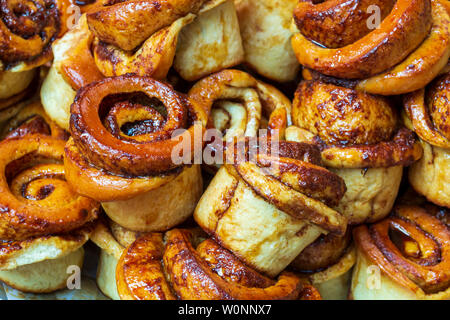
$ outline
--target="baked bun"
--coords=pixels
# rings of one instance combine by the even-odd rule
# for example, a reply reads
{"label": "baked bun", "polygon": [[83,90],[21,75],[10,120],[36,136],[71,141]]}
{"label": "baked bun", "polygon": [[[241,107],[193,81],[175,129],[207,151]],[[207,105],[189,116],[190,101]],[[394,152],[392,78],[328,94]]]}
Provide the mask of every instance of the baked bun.
{"label": "baked bun", "polygon": [[375,299],[428,300],[440,300],[449,299],[450,292],[449,283],[450,279],[449,256],[450,252],[448,246],[450,238],[450,230],[448,224],[448,210],[427,204],[419,205],[402,205],[395,208],[393,215],[372,225],[358,227],[354,231],[354,237],[357,247],[357,261],[354,271],[351,289],[351,298],[359,300]]}
{"label": "baked bun", "polygon": [[[149,78],[130,75],[109,78],[90,84],[79,91],[71,110],[71,136],[65,148],[65,167],[67,180],[76,192],[101,202],[106,213],[112,220],[126,228],[136,231],[164,231],[182,222],[191,215],[202,192],[202,178],[199,164],[192,164],[195,148],[201,149],[202,145],[193,140],[198,136],[202,136],[207,117],[204,111],[189,104],[187,100],[168,85]],[[186,150],[177,150],[186,140],[190,147]]]}
{"label": "baked bun", "polygon": [[286,129],[286,140],[305,141],[318,145],[321,150],[321,157],[325,166],[345,180],[347,191],[336,209],[347,217],[350,224],[356,224],[376,221],[386,216],[392,208],[398,192],[404,167],[408,166],[422,156],[422,149],[410,130],[398,126],[398,114],[390,101],[386,98],[318,81],[301,81],[295,95],[292,111],[292,119],[294,126]]}
{"label": "baked bun", "polygon": [[[315,78],[324,80],[329,77],[349,80],[356,89],[374,94],[393,95],[411,92],[422,88],[434,79],[447,64],[450,54],[450,31],[448,27],[450,20],[444,1],[434,0],[360,1],[356,4],[342,0],[335,0],[316,3],[311,0],[301,0],[294,12],[294,18],[299,31],[291,40],[299,63],[319,74],[313,75],[309,71],[305,75],[307,79]],[[381,21],[377,22],[378,13]],[[374,6],[380,10],[374,11]]]}

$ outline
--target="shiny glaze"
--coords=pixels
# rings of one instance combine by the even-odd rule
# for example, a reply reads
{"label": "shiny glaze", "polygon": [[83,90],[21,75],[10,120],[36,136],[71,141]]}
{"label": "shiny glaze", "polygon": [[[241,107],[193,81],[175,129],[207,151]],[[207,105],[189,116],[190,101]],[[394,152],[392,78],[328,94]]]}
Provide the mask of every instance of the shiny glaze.
{"label": "shiny glaze", "polygon": [[131,51],[141,44],[154,33],[163,28],[166,27],[176,20],[187,15],[189,13],[197,13],[205,0],[173,0],[155,1],[131,0],[117,3],[111,5],[107,4],[97,10],[89,12],[87,16],[88,23],[93,33],[102,41],[120,48],[126,51]]}
{"label": "shiny glaze", "polygon": [[116,270],[117,286],[121,299],[148,300],[175,299],[198,300],[196,299],[220,300],[239,299],[254,300],[314,298],[320,297],[313,287],[305,283],[292,273],[284,272],[275,280],[266,277],[246,266],[231,253],[210,239],[202,241],[198,234],[189,230],[177,229],[165,233],[164,240],[161,234],[153,234],[145,235],[138,239],[125,250],[120,259]]}
{"label": "shiny glaze", "polygon": [[66,23],[70,1],[65,0],[37,1],[11,1],[3,1],[1,5],[2,17],[0,20],[0,33],[2,39],[0,45],[0,59],[4,63],[6,68],[14,66],[21,62],[25,62],[28,69],[39,66],[52,59],[51,45],[54,40],[59,37],[67,31]]}
{"label": "shiny glaze", "polygon": [[94,201],[74,193],[64,178],[64,168],[62,164],[64,145],[64,141],[40,135],[31,135],[20,138],[8,139],[0,143],[0,190],[2,195],[0,199],[0,238],[5,239],[14,239],[19,240],[32,236],[71,231],[96,218],[99,205]]}
{"label": "shiny glaze", "polygon": [[294,17],[297,27],[304,36],[309,39],[328,48],[338,48],[346,46],[360,39],[372,31],[367,25],[367,21],[373,14],[368,10],[370,6],[377,6],[380,10],[380,19],[384,20],[391,11],[396,0],[367,0],[349,1],[345,0],[329,1],[300,0],[294,11]]}
{"label": "shiny glaze", "polygon": [[[190,117],[194,117],[202,122],[202,110],[192,109],[186,100],[169,86],[151,79],[137,76],[122,76],[107,79],[88,85],[79,91],[71,108],[71,114],[70,129],[75,145],[88,161],[98,167],[119,175],[130,176],[143,176],[162,173],[179,167],[172,162],[171,155],[172,151],[183,137],[191,141],[191,152],[194,147],[194,126],[188,122]],[[99,113],[108,103],[110,108],[121,101],[108,100],[108,97],[119,94],[123,94],[124,104],[133,104],[133,94],[137,92],[141,92],[150,98],[155,98],[162,101],[167,112],[167,117],[163,126],[158,131],[145,134],[138,139],[124,140],[108,132],[102,123]],[[177,139],[171,139],[172,133],[178,129],[189,129],[184,133],[179,135]],[[128,122],[142,119],[129,119]]]}
{"label": "shiny glaze", "polygon": [[[296,219],[305,219],[322,228],[336,234],[345,234],[347,220],[342,215],[327,206],[337,204],[347,190],[344,181],[335,174],[320,166],[304,161],[306,157],[288,158],[293,155],[286,153],[272,154],[256,153],[256,164],[248,159],[249,145],[247,144],[245,149],[247,154],[243,157],[237,154],[232,158],[228,157],[225,166],[229,173],[237,179],[242,180],[257,194],[280,210]],[[309,153],[312,146],[304,143],[290,142],[283,142],[292,150],[298,149],[296,155]],[[233,150],[238,150],[238,140]]]}
{"label": "shiny glaze", "polygon": [[300,255],[290,264],[290,267],[297,271],[307,274],[321,271],[331,266],[339,261],[349,248],[352,239],[350,230],[348,230],[344,236],[338,236],[333,234],[323,235],[321,236],[314,242],[302,251]]}
{"label": "shiny glaze", "polygon": [[301,81],[295,95],[292,112],[293,123],[302,129],[306,130],[309,140],[319,145],[322,151],[322,159],[325,165],[337,168],[369,168],[390,167],[398,165],[407,166],[421,157],[422,151],[412,132],[404,128],[398,128],[398,118],[397,113],[389,101],[383,97],[371,95],[360,91],[318,81]]}
{"label": "shiny glaze", "polygon": [[[207,113],[209,117],[208,122],[208,127],[214,127],[223,132],[227,129],[231,129],[224,137],[225,141],[238,137],[247,136],[257,136],[258,130],[263,127],[262,120],[263,116],[269,118],[269,130],[279,130],[282,138],[286,126],[290,123],[289,116],[291,105],[290,101],[279,91],[274,87],[257,80],[248,74],[238,70],[228,69],[214,74],[199,81],[192,87],[188,94],[188,98],[192,104],[204,109]],[[230,103],[234,104],[245,109],[245,115],[241,116],[236,108],[229,106]]]}
{"label": "shiny glaze", "polygon": [[[301,64],[325,74],[341,78],[352,79],[366,78],[384,71],[400,62],[410,54],[425,39],[429,32],[432,24],[431,9],[431,0],[397,0],[390,14],[381,22],[380,26],[360,39],[346,46],[336,49],[324,48],[308,40],[300,32],[292,37],[292,44],[298,60]],[[330,2],[338,4],[343,0],[333,0]]]}
{"label": "shiny glaze", "polygon": [[421,289],[427,294],[434,293],[447,289],[450,282],[449,264],[450,260],[450,230],[437,216],[429,215],[425,207],[402,205],[395,209],[392,216],[373,225],[357,227],[354,231],[354,238],[357,245],[364,255],[381,268],[384,274],[401,285],[415,292]]}

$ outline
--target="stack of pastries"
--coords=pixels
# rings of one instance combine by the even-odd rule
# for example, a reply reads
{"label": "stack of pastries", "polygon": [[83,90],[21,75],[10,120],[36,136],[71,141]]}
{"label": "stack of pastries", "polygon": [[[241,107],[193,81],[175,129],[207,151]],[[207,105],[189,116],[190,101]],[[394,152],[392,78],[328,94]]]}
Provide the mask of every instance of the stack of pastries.
{"label": "stack of pastries", "polygon": [[84,246],[89,240],[99,248],[96,283],[104,295],[116,300],[231,299],[247,300],[450,299],[450,0],[160,0],[90,1],[84,4],[67,0],[4,0],[0,6],[0,281],[23,292],[48,293],[67,287],[68,267],[83,267]]}

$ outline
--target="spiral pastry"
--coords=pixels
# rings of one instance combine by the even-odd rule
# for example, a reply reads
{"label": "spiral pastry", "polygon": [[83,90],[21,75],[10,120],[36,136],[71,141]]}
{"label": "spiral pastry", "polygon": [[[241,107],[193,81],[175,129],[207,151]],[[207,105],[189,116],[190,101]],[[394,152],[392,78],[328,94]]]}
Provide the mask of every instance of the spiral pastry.
{"label": "spiral pastry", "polygon": [[446,65],[450,55],[450,18],[445,6],[441,0],[392,0],[388,1],[376,0],[351,1],[337,0],[321,1],[301,0],[294,11],[294,19],[299,31],[292,39],[292,45],[298,60],[302,65],[319,73],[316,78],[326,79],[330,77],[346,79],[357,89],[375,94],[388,95],[395,95],[418,90],[434,79],[440,71]]}
{"label": "spiral pastry", "polygon": [[395,110],[387,99],[350,89],[316,81],[301,81],[295,95],[292,112],[292,119],[294,126],[286,129],[286,139],[294,141],[308,141],[319,146],[323,163],[335,173],[344,179],[348,190],[336,210],[348,217],[351,224],[376,221],[387,215],[391,210],[398,191],[402,175],[403,167],[409,165],[420,158],[422,154],[422,150],[413,133],[405,128],[398,129],[398,117]]}
{"label": "spiral pastry", "polygon": [[352,241],[351,232],[349,228],[344,236],[337,236],[333,234],[321,235],[318,239],[303,250],[294,260],[290,265],[290,268],[298,272],[309,280],[317,289],[324,300],[346,300],[349,293],[352,270],[356,260],[356,252]]}
{"label": "spiral pastry", "polygon": [[299,69],[299,64],[292,49],[290,42],[293,34],[290,28],[292,17],[292,13],[299,0],[278,1],[262,0],[258,1],[244,0],[236,0],[236,6],[245,54],[245,62],[249,67],[265,77],[280,82],[285,82],[294,80],[298,73]]}
{"label": "spiral pastry", "polygon": [[[216,162],[222,163],[222,157],[218,156],[226,143],[232,142],[235,138],[246,137],[256,137],[260,135],[259,129],[263,129],[273,132],[278,129],[279,138],[283,138],[285,129],[290,123],[290,117],[291,103],[282,93],[275,88],[256,79],[244,72],[237,70],[229,69],[216,73],[197,82],[191,89],[188,94],[190,102],[207,111],[208,115],[208,126],[217,130],[214,142],[206,144],[206,150],[214,155]],[[214,163],[214,169],[211,163],[207,163],[212,171],[217,171],[220,163]]]}
{"label": "spiral pastry", "polygon": [[183,221],[191,214],[202,192],[202,179],[199,165],[192,164],[195,151],[203,149],[201,139],[207,118],[204,110],[191,105],[185,98],[173,90],[170,86],[149,78],[131,75],[109,78],[90,84],[79,91],[72,106],[70,131],[72,136],[66,145],[65,158],[65,166],[67,179],[76,192],[101,202],[104,209],[112,220],[129,229],[137,231],[158,231],[165,230]]}
{"label": "spiral pastry", "polygon": [[450,183],[448,178],[450,174],[450,127],[449,123],[450,105],[450,73],[446,73],[435,80],[427,87],[410,94],[404,98],[405,110],[404,117],[406,125],[416,132],[419,137],[424,151],[423,156],[417,163],[413,164],[409,170],[409,180],[414,189],[421,194],[425,196],[428,200],[441,206],[450,207]]}
{"label": "spiral pastry", "polygon": [[37,74],[37,68],[52,59],[51,45],[53,41],[64,34],[67,30],[66,22],[68,17],[67,9],[72,3],[68,0],[5,0],[0,3],[0,122],[7,120],[16,114],[20,109],[18,103],[29,95],[34,88],[33,81]]}
{"label": "spiral pastry", "polygon": [[1,2],[1,12],[0,27],[1,39],[0,59],[2,63],[3,70],[13,70],[14,72],[25,71],[39,66],[52,59],[51,46],[52,42],[67,31],[67,8],[71,5],[70,1],[64,0],[36,0],[26,1],[11,0]]}
{"label": "spiral pastry", "polygon": [[175,299],[194,300],[266,300],[320,299],[320,296],[313,287],[303,282],[300,278],[289,272],[282,272],[275,281],[259,274],[239,261],[232,253],[223,248],[211,239],[204,240],[192,231],[184,229],[175,229],[168,232],[164,235],[155,233],[145,235],[139,238],[125,249],[118,263],[116,271],[118,293],[122,299],[135,300],[171,300]]}
{"label": "spiral pastry", "polygon": [[222,245],[251,267],[270,276],[275,276],[280,272],[307,246],[323,233],[344,234],[347,223],[346,218],[329,207],[336,205],[343,196],[346,188],[342,179],[320,166],[320,154],[316,147],[308,144],[273,140],[269,138],[265,143],[262,138],[256,146],[248,139],[237,141],[232,149],[227,145],[227,162],[218,171],[200,200],[194,213],[194,218],[201,227]]}
{"label": "spiral pastry", "polygon": [[441,211],[439,215],[433,214],[429,206],[401,205],[394,210],[392,216],[373,225],[357,227],[354,231],[354,238],[357,245],[357,261],[354,271],[351,292],[352,299],[430,299],[434,300],[449,299],[450,295],[449,285],[450,281],[450,230],[448,225],[438,218],[447,217],[449,213]]}
{"label": "spiral pastry", "polygon": [[41,90],[41,99],[47,114],[62,128],[69,130],[70,107],[78,89],[92,82],[100,80],[104,77],[117,76],[131,73],[163,80],[172,65],[182,77],[188,80],[195,80],[211,73],[240,63],[243,58],[243,52],[237,19],[233,1],[229,0],[205,1],[198,0],[142,1],[131,0],[114,3],[106,2],[96,2],[90,10],[79,19],[78,24],[53,46],[55,59]]}
{"label": "spiral pastry", "polygon": [[39,102],[32,102],[27,105],[14,117],[13,117],[3,129],[1,136],[3,139],[20,138],[26,135],[37,134],[47,135],[57,139],[68,140],[68,134],[53,122],[50,119],[45,112],[42,106]]}
{"label": "spiral pastry", "polygon": [[64,141],[41,135],[30,135],[19,138],[7,139],[0,143],[0,190],[1,194],[0,203],[2,213],[0,217],[0,239],[22,240],[29,237],[70,231],[83,225],[97,216],[98,204],[94,201],[78,195],[74,193],[65,180],[65,175],[62,163],[64,147]]}
{"label": "spiral pastry", "polygon": [[[178,0],[160,1],[153,1],[131,0],[109,4],[104,4],[99,10],[87,13],[87,20],[90,28],[95,36],[93,51],[96,62],[103,74],[107,76],[135,73],[160,79],[164,78],[172,63],[182,77],[188,80],[194,80],[215,71],[237,64],[241,61],[243,53],[238,23],[233,1]],[[181,39],[177,49],[178,35]]]}

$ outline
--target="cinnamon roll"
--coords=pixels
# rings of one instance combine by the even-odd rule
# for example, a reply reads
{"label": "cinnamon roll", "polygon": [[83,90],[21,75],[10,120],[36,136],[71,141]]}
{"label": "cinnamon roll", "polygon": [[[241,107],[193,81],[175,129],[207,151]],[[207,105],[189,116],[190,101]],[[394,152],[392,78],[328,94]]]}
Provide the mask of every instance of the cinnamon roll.
{"label": "cinnamon roll", "polygon": [[0,204],[2,211],[0,218],[0,239],[15,240],[23,240],[30,237],[71,231],[82,226],[97,217],[98,204],[94,201],[74,193],[65,180],[64,168],[62,164],[65,141],[41,135],[30,135],[19,138],[6,139],[0,143]]}
{"label": "cinnamon roll", "polygon": [[357,89],[375,94],[388,95],[396,95],[414,91],[422,88],[434,78],[447,63],[450,55],[450,18],[445,6],[440,0],[393,0],[387,1],[375,0],[353,1],[335,0],[325,1],[301,0],[294,11],[294,19],[299,31],[292,39],[292,44],[298,60],[304,66],[314,71],[312,75],[307,72],[308,77],[324,80],[330,77],[344,79]]}
{"label": "cinnamon roll", "polygon": [[427,87],[412,93],[404,98],[405,108],[404,118],[406,124],[410,129],[415,131],[418,136],[423,149],[423,157],[416,163],[411,166],[409,170],[409,180],[414,189],[421,194],[425,196],[428,200],[441,206],[450,207],[450,182],[448,177],[450,176],[450,127],[449,123],[450,115],[450,73],[446,73],[435,80]]}
{"label": "cinnamon roll", "polygon": [[295,80],[299,70],[299,65],[291,46],[291,38],[293,33],[290,29],[292,13],[299,0],[278,1],[262,0],[258,1],[244,0],[235,0],[245,55],[245,63],[254,70],[265,77],[280,82],[285,82]]}
{"label": "cinnamon roll", "polygon": [[35,69],[23,72],[0,72],[0,128],[4,126],[7,121],[18,113],[24,106],[29,98],[31,98],[35,91],[36,75],[37,73]]}
{"label": "cinnamon roll", "polygon": [[74,265],[81,268],[84,255],[82,246],[88,239],[92,228],[88,223],[97,217],[98,205],[95,201],[75,194],[65,180],[64,169],[62,164],[65,141],[40,134],[30,132],[25,135],[11,136],[0,143],[0,205],[2,213],[0,217],[0,280],[17,289],[28,292],[49,292],[65,287],[68,276],[67,267]]}
{"label": "cinnamon roll", "polygon": [[354,270],[351,291],[351,298],[356,299],[427,299],[438,300],[450,298],[450,269],[449,265],[450,253],[449,245],[450,237],[450,231],[448,223],[449,210],[427,205],[420,206],[414,205],[398,205],[391,216],[373,225],[361,226],[354,230],[354,238],[357,245],[357,262]]}
{"label": "cinnamon roll", "polygon": [[303,276],[308,278],[312,285],[316,287],[324,300],[346,300],[349,293],[352,270],[356,260],[356,252],[352,241],[351,232],[349,229],[344,236],[337,236],[332,234],[322,235],[314,242],[304,249],[294,260],[289,267],[298,272]]}
{"label": "cinnamon roll", "polygon": [[133,300],[172,300],[176,299],[189,300],[253,300],[320,299],[318,292],[311,286],[290,272],[283,272],[275,280],[262,275],[242,263],[230,252],[211,239],[205,239],[194,231],[183,229],[174,229],[165,234],[153,233],[140,237],[125,249],[118,263],[116,271],[118,293],[122,299]]}
{"label": "cinnamon roll", "polygon": [[24,98],[37,73],[36,68],[46,63],[52,59],[51,45],[54,40],[62,36],[67,30],[68,8],[72,3],[67,0],[41,0],[35,1],[21,0],[17,1],[5,0],[0,5],[1,14],[0,23],[0,122],[4,116],[5,110],[8,109],[7,118],[13,116],[19,109],[10,108]]}
{"label": "cinnamon roll", "polygon": [[137,231],[164,231],[180,223],[191,215],[202,191],[202,179],[200,166],[192,161],[195,153],[202,148],[201,138],[206,124],[206,114],[204,110],[189,103],[184,97],[173,90],[171,86],[149,78],[132,75],[108,78],[93,83],[79,90],[71,109],[70,131],[72,136],[67,143],[65,151],[65,167],[67,180],[76,192],[101,202],[104,210],[112,220],[126,228]]}
{"label": "cinnamon roll", "polygon": [[164,78],[173,61],[175,67],[182,77],[188,80],[194,80],[208,74],[239,63],[242,59],[243,53],[236,14],[233,1],[229,0],[225,1],[185,0],[155,1],[151,2],[138,0],[132,0],[111,4],[106,4],[96,12],[88,12],[87,17],[88,23],[95,36],[93,51],[96,62],[103,74],[107,76],[120,75],[131,72],[160,79]]}
{"label": "cinnamon roll", "polygon": [[240,27],[233,0],[211,0],[205,2],[200,9],[196,18],[182,29],[180,33],[174,59],[173,67],[180,75],[184,79],[190,81],[197,80],[212,73],[237,65],[243,61],[244,57],[244,51],[241,38]]}
{"label": "cinnamon roll", "polygon": [[[216,73],[197,82],[191,89],[188,94],[190,102],[207,111],[208,119],[208,127],[216,129],[219,137],[215,137],[218,141],[207,144],[206,148],[210,153],[224,151],[220,143],[232,142],[235,138],[246,137],[256,137],[260,135],[259,130],[264,129],[270,131],[278,130],[278,135],[283,138],[285,129],[290,123],[291,102],[282,93],[272,86],[262,82],[242,71],[230,69]],[[217,163],[206,163],[211,171],[216,171],[221,166]],[[215,159],[222,163],[222,156]]]}
{"label": "cinnamon roll", "polygon": [[194,213],[194,217],[198,224],[219,243],[251,267],[270,276],[277,276],[305,248],[321,235],[329,233],[344,235],[347,223],[347,219],[329,206],[336,206],[343,196],[346,188],[343,180],[333,173],[321,167],[320,154],[316,147],[310,144],[269,140],[261,139],[257,145],[253,145],[249,139],[238,140],[232,149],[227,145],[227,160],[214,177],[199,202]]}
{"label": "cinnamon roll", "polygon": [[232,0],[182,0],[156,1],[130,0],[113,3],[108,2],[97,4],[79,19],[78,24],[53,46],[55,60],[41,90],[41,99],[47,113],[62,128],[69,130],[70,106],[78,89],[92,82],[100,80],[104,77],[118,76],[131,73],[158,79],[164,79],[172,65],[184,79],[192,81],[209,74],[240,63],[243,58],[243,52],[235,8]]}
{"label": "cinnamon roll", "polygon": [[376,221],[386,216],[392,208],[398,191],[404,167],[408,166],[421,157],[422,149],[410,130],[398,127],[398,117],[396,111],[386,98],[316,81],[301,81],[295,95],[292,112],[292,120],[294,125],[286,130],[286,140],[307,141],[317,144],[321,150],[322,161],[329,169],[345,180],[347,191],[335,209],[345,215],[351,224],[356,224]]}

